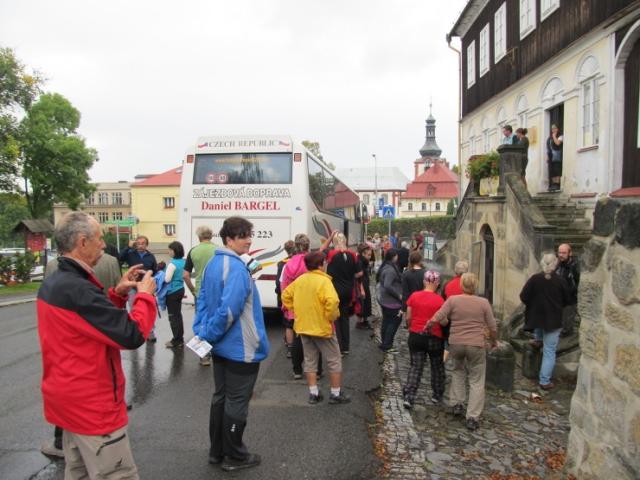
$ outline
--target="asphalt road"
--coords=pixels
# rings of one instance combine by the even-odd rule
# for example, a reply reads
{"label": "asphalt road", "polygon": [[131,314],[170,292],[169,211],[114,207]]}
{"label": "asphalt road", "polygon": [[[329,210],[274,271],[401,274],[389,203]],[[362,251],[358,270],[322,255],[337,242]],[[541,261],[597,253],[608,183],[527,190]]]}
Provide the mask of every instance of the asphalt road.
{"label": "asphalt road", "polygon": [[[308,391],[305,382],[293,380],[289,361],[285,357],[281,327],[274,322],[269,322],[270,356],[261,365],[260,375],[251,404],[245,440],[251,451],[259,453],[264,460],[259,467],[230,475],[207,463],[209,402],[213,388],[211,368],[199,366],[195,355],[188,351],[175,353],[162,345],[171,335],[165,315],[157,327],[158,344],[148,344],[135,351],[123,352],[123,362],[127,379],[127,397],[132,405],[129,425],[134,454],[142,479],[198,479],[210,477],[254,479],[357,479],[374,478],[380,463],[374,455],[368,427],[375,422],[371,393],[382,383],[379,365],[382,359],[368,331],[352,330],[351,355],[344,359],[344,387],[353,400],[349,405],[328,405],[326,401],[316,406],[307,405]],[[44,479],[59,480],[63,478],[64,463],[49,460],[39,452],[40,444],[52,438],[53,430],[43,419],[40,389],[41,363],[35,317],[35,303],[0,308],[0,478],[5,480]],[[190,327],[194,309],[184,306],[185,326]],[[320,388],[328,395],[327,379],[322,379]]]}

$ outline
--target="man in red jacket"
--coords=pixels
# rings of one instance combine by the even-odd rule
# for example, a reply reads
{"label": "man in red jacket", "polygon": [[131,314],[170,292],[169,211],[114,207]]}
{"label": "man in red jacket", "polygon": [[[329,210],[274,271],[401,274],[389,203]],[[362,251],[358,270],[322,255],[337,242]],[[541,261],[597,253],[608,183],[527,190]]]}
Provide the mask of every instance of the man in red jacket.
{"label": "man in red jacket", "polygon": [[[66,462],[65,479],[96,478],[139,478],[126,432],[128,420],[124,395],[125,380],[119,350],[139,348],[150,333],[156,318],[155,283],[149,272],[143,274],[142,265],[132,266],[124,275],[118,284],[105,295],[102,286],[95,276],[93,269],[103,253],[104,243],[100,226],[94,218],[82,212],[71,212],[60,220],[54,234],[61,256],[58,261],[58,270],[44,281],[38,293],[37,305],[38,325],[43,364],[42,388],[45,418],[64,430],[63,447]],[[129,314],[124,308],[128,292],[135,287],[138,291],[132,310]]]}

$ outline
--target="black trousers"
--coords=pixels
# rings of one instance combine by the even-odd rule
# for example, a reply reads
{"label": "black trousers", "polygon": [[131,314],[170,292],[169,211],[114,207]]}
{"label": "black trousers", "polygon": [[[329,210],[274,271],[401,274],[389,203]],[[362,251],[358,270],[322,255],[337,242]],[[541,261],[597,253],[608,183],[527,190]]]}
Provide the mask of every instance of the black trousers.
{"label": "black trousers", "polygon": [[403,389],[404,398],[412,403],[414,402],[419,388],[427,356],[429,357],[431,370],[431,386],[434,398],[441,399],[444,393],[445,387],[445,371],[443,359],[444,351],[444,340],[438,337],[430,335],[426,335],[410,332],[408,340],[408,344],[410,352],[410,366],[407,377],[407,381]]}
{"label": "black trousers", "polygon": [[334,322],[336,330],[336,334],[340,349],[341,352],[350,351],[350,316],[347,308],[343,308],[341,305],[340,310],[340,315]]}
{"label": "black trousers", "polygon": [[246,459],[248,451],[242,439],[244,430],[247,422],[249,403],[257,379],[260,363],[250,363],[238,362],[213,355],[213,374],[215,386],[211,405],[209,431],[211,444],[210,451],[210,457],[218,457],[225,456],[240,460]]}
{"label": "black trousers", "polygon": [[184,288],[166,295],[166,302],[170,325],[173,335],[173,341],[183,341],[184,332],[183,321],[181,312],[182,300],[185,290]]}
{"label": "black trousers", "polygon": [[[298,334],[294,334],[294,340],[292,346],[292,363],[294,374],[303,374],[304,351],[302,343],[301,338]],[[317,374],[320,375],[322,374],[322,355],[320,352],[319,357]]]}

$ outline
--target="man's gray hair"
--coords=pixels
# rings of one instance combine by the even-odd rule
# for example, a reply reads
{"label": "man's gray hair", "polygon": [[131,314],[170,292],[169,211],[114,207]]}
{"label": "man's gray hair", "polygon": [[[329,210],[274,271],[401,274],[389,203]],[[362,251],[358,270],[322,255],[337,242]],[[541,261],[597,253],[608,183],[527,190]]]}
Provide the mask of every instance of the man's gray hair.
{"label": "man's gray hair", "polygon": [[558,260],[555,254],[551,253],[547,253],[543,255],[543,256],[540,262],[541,270],[547,275],[553,273],[556,269]]}
{"label": "man's gray hair", "polygon": [[54,238],[56,242],[59,253],[65,254],[73,251],[80,236],[84,235],[90,239],[94,234],[95,225],[91,222],[92,217],[84,212],[74,211],[65,215],[58,223],[55,227],[54,234]]}
{"label": "man's gray hair", "polygon": [[406,241],[402,241],[401,243],[401,247],[406,248],[408,248],[409,247],[409,243]]}
{"label": "man's gray hair", "polygon": [[468,272],[469,268],[469,263],[465,260],[460,260],[455,264],[454,271],[455,275],[458,276]]}
{"label": "man's gray hair", "polygon": [[211,229],[207,226],[202,225],[196,228],[196,236],[197,234],[199,240],[202,241],[207,240],[211,240],[213,236],[213,233]]}

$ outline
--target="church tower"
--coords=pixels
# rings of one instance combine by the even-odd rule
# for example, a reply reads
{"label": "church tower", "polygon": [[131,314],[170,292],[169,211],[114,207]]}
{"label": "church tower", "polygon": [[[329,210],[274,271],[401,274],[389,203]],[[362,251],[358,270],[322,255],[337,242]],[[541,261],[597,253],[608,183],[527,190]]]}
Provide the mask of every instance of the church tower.
{"label": "church tower", "polygon": [[440,160],[440,156],[442,151],[437,144],[435,131],[436,127],[436,121],[432,114],[432,102],[429,105],[429,115],[426,120],[426,134],[425,143],[419,151],[421,157],[414,162],[414,178],[416,178],[427,170],[436,161]]}

